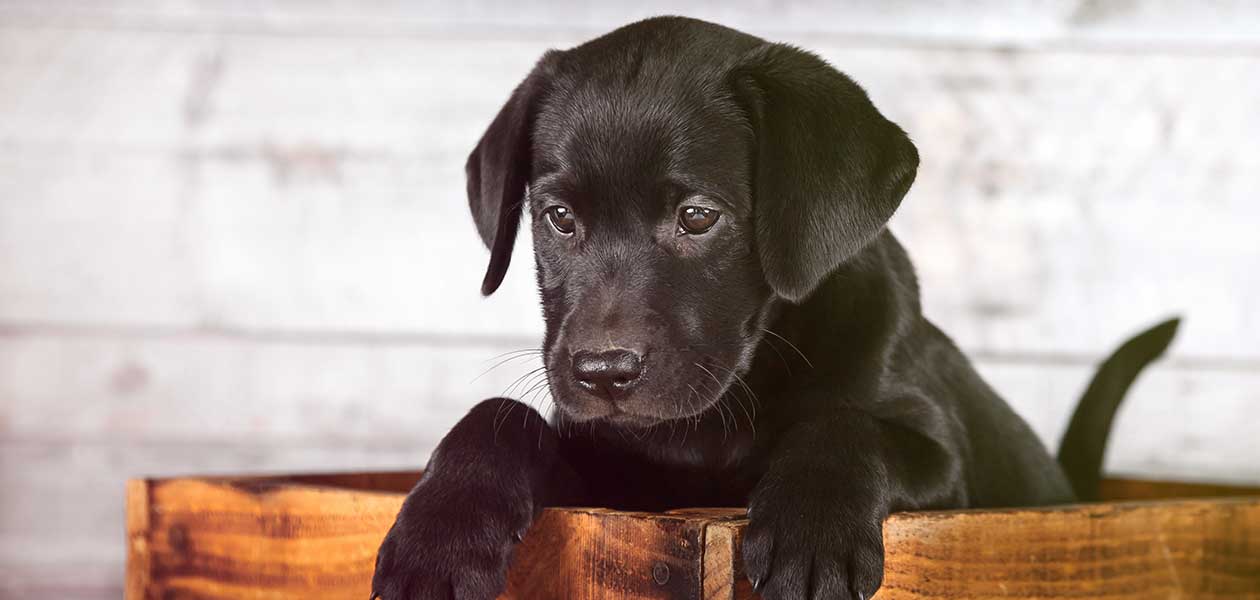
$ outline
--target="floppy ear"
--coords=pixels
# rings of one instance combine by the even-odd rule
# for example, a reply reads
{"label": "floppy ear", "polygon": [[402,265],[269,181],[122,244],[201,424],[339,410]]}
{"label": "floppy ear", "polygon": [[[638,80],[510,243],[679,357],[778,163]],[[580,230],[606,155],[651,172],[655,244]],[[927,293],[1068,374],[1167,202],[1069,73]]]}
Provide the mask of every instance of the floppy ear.
{"label": "floppy ear", "polygon": [[488,296],[499,287],[507,271],[518,230],[524,197],[531,167],[531,150],[530,137],[537,100],[545,81],[544,62],[550,57],[549,52],[539,62],[527,78],[519,85],[491,123],[468,158],[466,165],[466,183],[469,205],[480,236],[492,253],[481,287],[481,294]]}
{"label": "floppy ear", "polygon": [[862,88],[817,56],[791,46],[767,43],[750,51],[732,71],[734,87],[751,122],[755,136],[754,193],[755,237],[767,281],[778,295],[796,303],[807,297],[836,267],[853,256],[880,233],[914,180],[919,154],[904,132],[877,111]]}

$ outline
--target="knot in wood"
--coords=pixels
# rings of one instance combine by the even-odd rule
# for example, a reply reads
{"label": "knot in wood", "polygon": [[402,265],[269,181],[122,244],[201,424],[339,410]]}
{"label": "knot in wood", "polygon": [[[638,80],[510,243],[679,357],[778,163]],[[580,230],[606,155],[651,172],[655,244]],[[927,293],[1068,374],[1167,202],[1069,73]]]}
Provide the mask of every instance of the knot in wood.
{"label": "knot in wood", "polygon": [[655,583],[662,586],[668,583],[670,576],[670,571],[669,566],[659,561],[654,563],[652,570],[652,576]]}

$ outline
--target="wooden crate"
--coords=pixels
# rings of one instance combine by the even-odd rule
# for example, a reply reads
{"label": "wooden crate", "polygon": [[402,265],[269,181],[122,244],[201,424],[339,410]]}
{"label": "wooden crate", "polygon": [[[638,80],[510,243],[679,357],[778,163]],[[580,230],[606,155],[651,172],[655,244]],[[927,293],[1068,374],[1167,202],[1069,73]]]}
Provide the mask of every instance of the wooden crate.
{"label": "wooden crate", "polygon": [[[1037,509],[907,513],[893,515],[885,525],[886,575],[880,599],[973,598],[1260,598],[1260,489],[1119,480],[1105,481],[1106,503]],[[129,546],[126,595],[128,600],[195,598],[367,598],[376,551],[417,472],[304,476],[134,480],[128,483],[127,526]],[[741,572],[738,548],[745,520],[741,509],[698,509],[651,514],[592,509],[547,509],[516,553],[506,598],[580,599],[641,598],[747,599],[756,597]]]}

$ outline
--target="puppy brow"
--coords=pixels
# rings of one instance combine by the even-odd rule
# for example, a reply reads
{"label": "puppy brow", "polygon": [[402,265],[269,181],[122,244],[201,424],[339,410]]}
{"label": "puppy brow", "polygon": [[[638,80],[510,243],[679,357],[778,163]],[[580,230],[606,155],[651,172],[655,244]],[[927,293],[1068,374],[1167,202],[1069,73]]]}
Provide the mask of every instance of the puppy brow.
{"label": "puppy brow", "polygon": [[530,185],[531,189],[540,193],[553,193],[556,189],[567,187],[564,182],[565,178],[564,174],[556,172],[539,175]]}
{"label": "puppy brow", "polygon": [[671,199],[672,203],[671,207],[675,208],[693,198],[703,198],[718,204],[723,210],[738,211],[739,207],[730,200],[727,193],[706,181],[695,177],[686,175],[671,175],[668,179],[668,184],[676,190]]}
{"label": "puppy brow", "polygon": [[572,186],[565,175],[562,173],[549,173],[540,176],[529,184],[529,197],[532,201],[535,197],[540,198],[550,198],[561,197],[567,194],[571,190]]}

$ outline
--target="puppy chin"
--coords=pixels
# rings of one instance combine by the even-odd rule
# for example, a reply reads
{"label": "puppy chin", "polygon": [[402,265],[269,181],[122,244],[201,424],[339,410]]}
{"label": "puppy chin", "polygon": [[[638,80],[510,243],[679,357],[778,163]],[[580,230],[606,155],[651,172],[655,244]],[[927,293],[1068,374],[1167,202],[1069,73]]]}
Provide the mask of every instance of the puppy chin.
{"label": "puppy chin", "polygon": [[562,413],[565,420],[575,423],[584,423],[606,419],[615,414],[617,409],[608,402],[588,401],[577,402],[561,400],[557,400],[556,405]]}
{"label": "puppy chin", "polygon": [[658,417],[637,414],[625,412],[615,412],[604,420],[611,425],[626,429],[640,429],[650,427],[665,421],[666,419]]}
{"label": "puppy chin", "polygon": [[575,396],[562,396],[556,402],[565,420],[576,423],[598,422],[620,428],[635,429],[649,427],[667,421],[669,417],[642,413],[618,405],[605,399],[592,397],[579,393]]}
{"label": "puppy chin", "polygon": [[557,402],[566,420],[576,423],[601,422],[617,427],[628,428],[642,428],[657,424],[665,419],[659,417],[628,412],[619,409],[611,402],[600,400],[585,400],[576,402]]}

